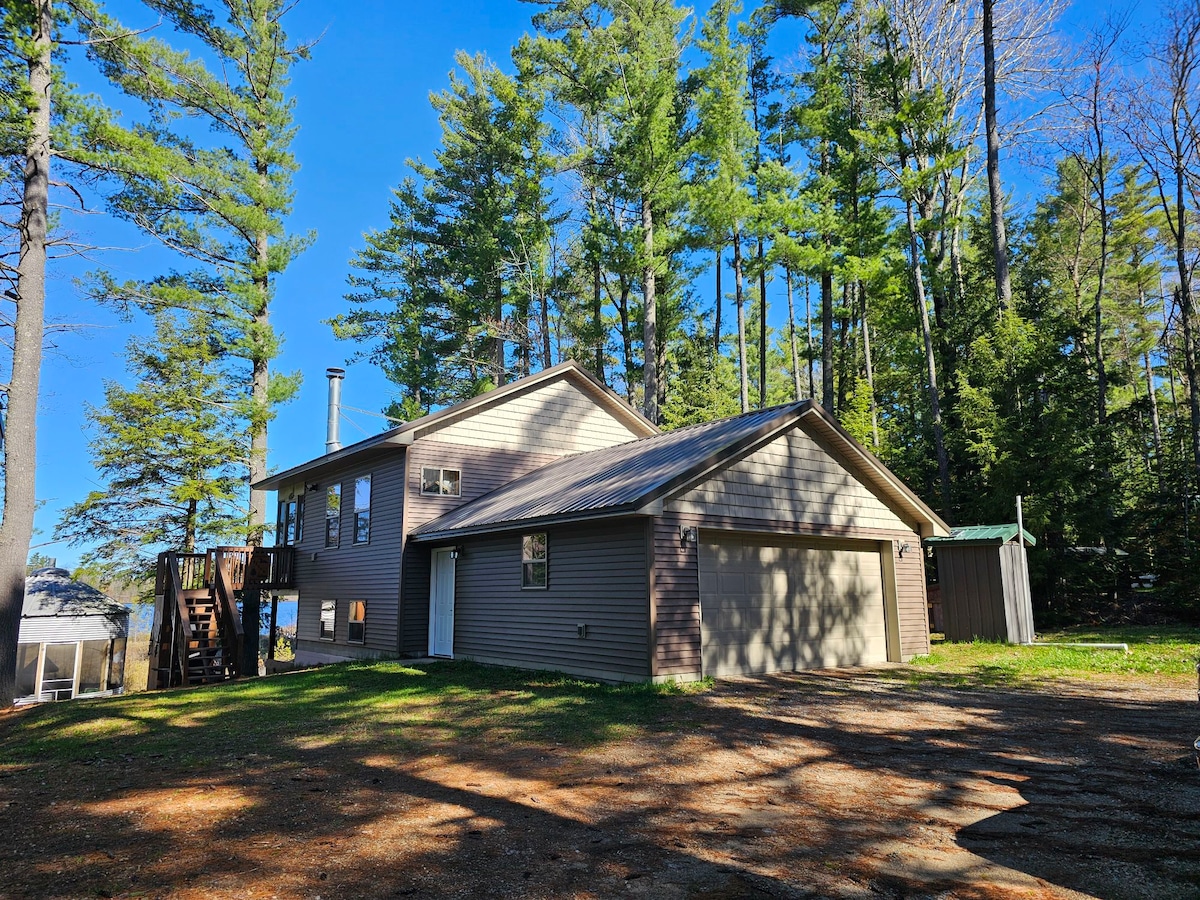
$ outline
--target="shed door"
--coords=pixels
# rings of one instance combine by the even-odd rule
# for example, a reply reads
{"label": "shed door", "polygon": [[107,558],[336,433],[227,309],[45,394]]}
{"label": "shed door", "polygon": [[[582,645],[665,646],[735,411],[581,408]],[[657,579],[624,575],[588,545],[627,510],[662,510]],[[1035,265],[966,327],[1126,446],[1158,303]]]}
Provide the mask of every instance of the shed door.
{"label": "shed door", "polygon": [[868,664],[886,661],[887,653],[882,563],[879,550],[852,542],[808,540],[769,536],[705,533],[700,550],[701,631],[704,675],[754,674],[831,666]]}

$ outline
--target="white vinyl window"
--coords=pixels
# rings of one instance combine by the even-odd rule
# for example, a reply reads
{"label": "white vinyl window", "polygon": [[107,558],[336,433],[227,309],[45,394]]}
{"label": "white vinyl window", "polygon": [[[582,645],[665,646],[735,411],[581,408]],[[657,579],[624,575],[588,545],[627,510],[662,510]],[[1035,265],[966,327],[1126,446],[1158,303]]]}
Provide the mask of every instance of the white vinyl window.
{"label": "white vinyl window", "polygon": [[333,641],[335,634],[335,618],[336,602],[331,600],[329,601],[322,601],[321,605],[319,635],[320,640],[329,641]]}
{"label": "white vinyl window", "polygon": [[347,639],[349,643],[365,644],[365,619],[366,605],[364,601],[351,601],[349,612]]}
{"label": "white vinyl window", "polygon": [[548,586],[548,546],[545,532],[522,535],[522,588],[543,589]]}
{"label": "white vinyl window", "polygon": [[461,471],[456,469],[429,467],[422,467],[421,494],[428,495],[451,496],[456,497],[461,496]]}

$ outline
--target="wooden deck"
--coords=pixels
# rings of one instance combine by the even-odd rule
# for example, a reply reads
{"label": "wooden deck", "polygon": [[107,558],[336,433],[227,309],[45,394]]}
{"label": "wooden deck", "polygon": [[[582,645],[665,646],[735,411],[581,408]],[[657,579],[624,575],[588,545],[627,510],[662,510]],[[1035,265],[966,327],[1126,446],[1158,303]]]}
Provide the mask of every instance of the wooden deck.
{"label": "wooden deck", "polygon": [[182,553],[170,551],[159,555],[156,573],[154,621],[152,625],[148,690],[221,681],[241,675],[244,637],[235,595],[238,591],[273,591],[294,588],[294,547],[223,546],[200,553]]}

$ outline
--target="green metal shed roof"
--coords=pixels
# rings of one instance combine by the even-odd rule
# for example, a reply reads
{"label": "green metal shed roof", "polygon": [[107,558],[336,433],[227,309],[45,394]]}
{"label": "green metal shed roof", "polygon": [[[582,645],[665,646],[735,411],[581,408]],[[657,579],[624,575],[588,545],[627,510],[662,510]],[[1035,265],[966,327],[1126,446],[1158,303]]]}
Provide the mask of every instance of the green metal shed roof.
{"label": "green metal shed roof", "polygon": [[[1015,540],[1018,532],[1018,527],[1016,523],[1009,524],[966,526],[952,528],[948,537],[930,537],[925,540],[930,543],[964,543],[968,542],[981,543],[1007,543]],[[1036,546],[1036,540],[1027,530],[1021,529],[1026,545],[1031,546]]]}

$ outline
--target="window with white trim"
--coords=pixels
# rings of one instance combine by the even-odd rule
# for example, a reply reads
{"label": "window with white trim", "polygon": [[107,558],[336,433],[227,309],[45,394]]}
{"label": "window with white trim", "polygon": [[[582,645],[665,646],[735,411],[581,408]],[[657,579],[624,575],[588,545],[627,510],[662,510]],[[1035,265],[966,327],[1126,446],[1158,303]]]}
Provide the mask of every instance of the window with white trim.
{"label": "window with white trim", "polygon": [[347,639],[349,643],[365,644],[365,619],[366,605],[364,601],[351,601],[349,610]]}
{"label": "window with white trim", "polygon": [[421,494],[426,495],[450,496],[457,497],[461,496],[461,471],[456,469],[429,467],[422,467]]}
{"label": "window with white trim", "polygon": [[371,477],[369,474],[357,478],[355,482],[354,501],[354,534],[353,541],[357,544],[368,543],[370,536]]}
{"label": "window with white trim", "polygon": [[336,601],[322,601],[321,606],[319,632],[319,639],[326,641],[333,641],[335,636],[335,625]]}
{"label": "window with white trim", "polygon": [[547,536],[545,532],[522,535],[522,587],[530,589],[545,589],[548,584],[548,547]]}

